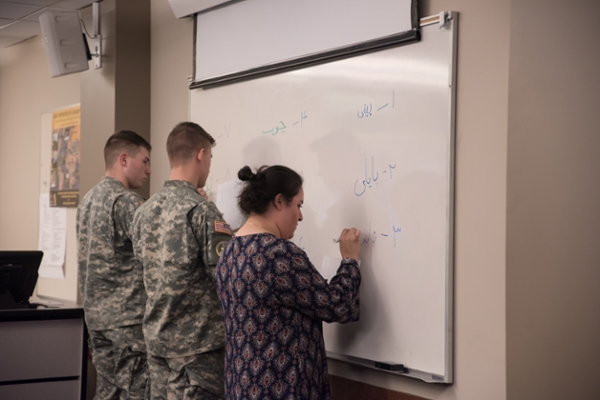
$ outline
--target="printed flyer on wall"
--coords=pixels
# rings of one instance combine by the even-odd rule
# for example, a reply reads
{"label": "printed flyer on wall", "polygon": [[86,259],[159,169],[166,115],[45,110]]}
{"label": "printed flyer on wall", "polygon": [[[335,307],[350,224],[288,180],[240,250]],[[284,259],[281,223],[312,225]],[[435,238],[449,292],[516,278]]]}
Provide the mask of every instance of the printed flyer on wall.
{"label": "printed flyer on wall", "polygon": [[80,130],[80,107],[76,106],[54,112],[52,116],[52,150],[50,185],[50,207],[77,207],[79,200]]}

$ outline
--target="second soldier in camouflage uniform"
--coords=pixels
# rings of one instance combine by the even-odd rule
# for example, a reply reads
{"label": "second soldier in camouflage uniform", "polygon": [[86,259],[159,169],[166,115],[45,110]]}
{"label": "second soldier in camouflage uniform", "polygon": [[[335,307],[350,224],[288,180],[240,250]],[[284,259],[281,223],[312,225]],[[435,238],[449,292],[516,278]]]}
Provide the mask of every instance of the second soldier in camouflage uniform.
{"label": "second soldier in camouflage uniform", "polygon": [[113,399],[143,399],[148,378],[147,371],[145,343],[141,326],[146,302],[141,265],[133,253],[131,238],[131,224],[135,210],[144,202],[143,198],[129,189],[140,188],[150,173],[149,157],[150,143],[132,131],[119,131],[108,139],[104,151],[106,174],[99,183],[84,196],[77,210],[77,226],[79,287],[89,334],[93,363],[97,371],[96,400]]}
{"label": "second soldier in camouflage uniform", "polygon": [[202,196],[197,189],[204,186],[209,173],[214,139],[197,124],[187,122],[176,125],[167,139],[167,150],[171,167],[170,178],[158,192],[139,208],[134,217],[134,251],[144,268],[144,281],[148,298],[143,325],[147,346],[150,377],[150,399],[221,399],[224,393],[224,324],[220,304],[213,281],[215,268],[220,254],[231,237],[231,232],[214,204]]}

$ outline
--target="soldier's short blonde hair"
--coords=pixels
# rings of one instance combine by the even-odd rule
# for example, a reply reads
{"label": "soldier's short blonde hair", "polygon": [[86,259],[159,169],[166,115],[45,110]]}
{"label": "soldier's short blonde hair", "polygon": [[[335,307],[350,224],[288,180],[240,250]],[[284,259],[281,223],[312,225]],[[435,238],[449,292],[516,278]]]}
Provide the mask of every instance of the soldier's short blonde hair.
{"label": "soldier's short blonde hair", "polygon": [[187,162],[194,158],[201,149],[207,149],[215,145],[215,139],[196,123],[190,122],[181,122],[175,126],[168,136],[167,143],[167,150],[169,161],[172,166],[176,166]]}

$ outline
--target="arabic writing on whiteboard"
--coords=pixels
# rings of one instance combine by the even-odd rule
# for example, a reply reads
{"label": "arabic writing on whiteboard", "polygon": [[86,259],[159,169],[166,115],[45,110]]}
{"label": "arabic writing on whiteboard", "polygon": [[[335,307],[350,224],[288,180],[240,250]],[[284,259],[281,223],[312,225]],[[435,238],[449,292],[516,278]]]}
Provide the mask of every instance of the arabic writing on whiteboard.
{"label": "arabic writing on whiteboard", "polygon": [[392,239],[393,243],[393,247],[396,247],[397,243],[397,235],[402,231],[401,228],[391,224],[391,230],[383,231],[378,234],[376,230],[371,230],[371,223],[369,223],[369,233],[367,237],[362,239],[361,245],[368,245],[372,243],[374,244],[379,238],[385,238],[382,240]]}
{"label": "arabic writing on whiteboard", "polygon": [[354,194],[357,196],[361,196],[365,193],[367,189],[371,188],[379,183],[379,179],[383,178],[387,175],[391,180],[393,177],[393,171],[396,167],[396,164],[387,164],[387,166],[380,170],[375,168],[375,157],[371,155],[370,171],[369,175],[369,164],[366,157],[365,160],[364,175],[364,179],[360,180],[360,178],[355,180],[354,187]]}
{"label": "arabic writing on whiteboard", "polygon": [[[373,116],[373,104],[371,101],[369,104],[365,103],[362,109],[362,110],[357,111],[357,117],[360,118],[367,118]],[[395,91],[393,91],[392,94],[391,105],[390,102],[386,102],[388,103],[381,104],[376,107],[376,112],[381,111],[385,109],[389,106],[391,106],[391,108],[395,108]]]}
{"label": "arabic writing on whiteboard", "polygon": [[217,138],[222,138],[224,135],[226,139],[230,137],[230,131],[231,123],[228,123],[228,124],[224,126],[224,133],[222,133],[217,136]]}
{"label": "arabic writing on whiteboard", "polygon": [[[361,235],[361,246],[364,245],[368,246],[371,244],[375,244],[381,237],[383,241],[392,240],[393,247],[397,247],[397,235],[402,232],[402,228],[393,224],[386,229],[378,233],[377,231],[372,229],[372,224],[373,223],[369,222],[369,231],[365,234]],[[335,243],[338,243],[340,239],[334,238],[331,240]]]}
{"label": "arabic writing on whiteboard", "polygon": [[[284,122],[280,120],[278,124],[271,129],[269,130],[263,130],[261,134],[275,136],[279,134],[285,134],[287,128],[288,128]],[[297,121],[293,122],[291,126],[295,126],[299,125],[301,129],[303,125],[303,120],[307,118],[307,116],[306,111],[301,111],[300,113],[300,117]]]}

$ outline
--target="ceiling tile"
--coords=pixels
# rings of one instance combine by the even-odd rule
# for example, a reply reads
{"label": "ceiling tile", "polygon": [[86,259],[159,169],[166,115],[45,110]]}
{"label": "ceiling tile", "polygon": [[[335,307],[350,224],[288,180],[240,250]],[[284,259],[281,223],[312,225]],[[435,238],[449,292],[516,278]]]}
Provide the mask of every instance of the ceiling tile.
{"label": "ceiling tile", "polygon": [[32,6],[28,5],[24,5],[9,3],[4,3],[0,2],[0,18],[6,19],[10,19],[15,20],[23,17],[40,9],[40,7]]}
{"label": "ceiling tile", "polygon": [[46,7],[48,8],[43,8],[33,14],[32,14],[25,18],[23,20],[35,22],[39,22],[39,16],[46,12],[50,11],[67,12],[74,12],[73,10],[63,9],[65,8]]}
{"label": "ceiling tile", "polygon": [[0,37],[0,48],[2,48],[10,46],[20,42],[24,40],[25,39],[16,38],[12,38]]}
{"label": "ceiling tile", "polygon": [[9,3],[26,5],[30,5],[42,7],[49,6],[58,1],[59,0],[0,0],[0,3]]}
{"label": "ceiling tile", "polygon": [[38,23],[27,21],[20,21],[5,27],[0,30],[0,36],[4,37],[25,39],[34,36],[41,34],[40,24]]}
{"label": "ceiling tile", "polygon": [[20,42],[33,36],[41,34],[41,29],[39,25],[39,17],[43,12],[50,11],[75,11],[91,5],[96,0],[0,0],[0,40],[0,48],[9,46]]}
{"label": "ceiling tile", "polygon": [[99,1],[97,0],[63,0],[53,4],[53,7],[66,8],[66,9],[77,10],[85,7],[90,5],[96,1]]}

